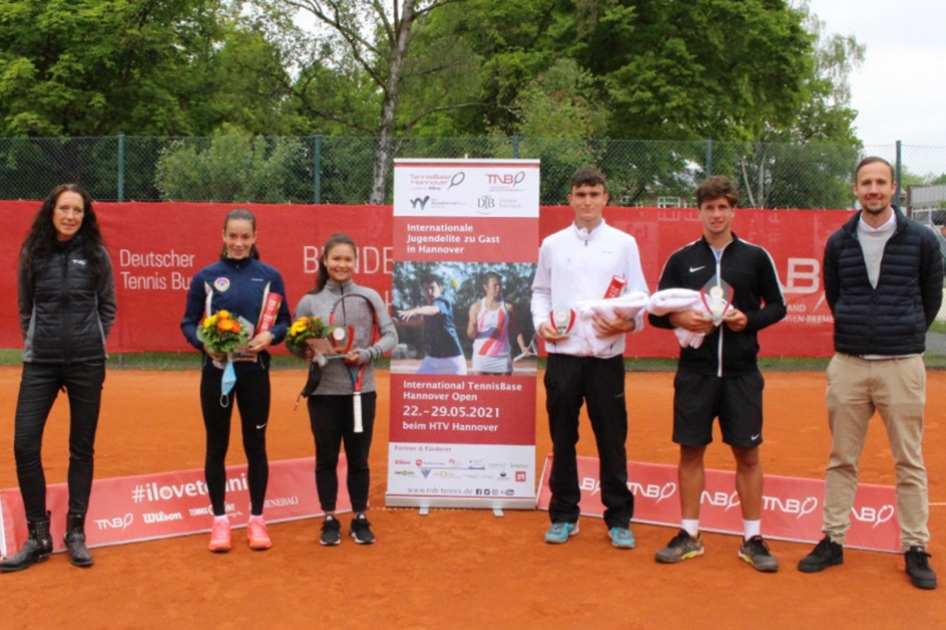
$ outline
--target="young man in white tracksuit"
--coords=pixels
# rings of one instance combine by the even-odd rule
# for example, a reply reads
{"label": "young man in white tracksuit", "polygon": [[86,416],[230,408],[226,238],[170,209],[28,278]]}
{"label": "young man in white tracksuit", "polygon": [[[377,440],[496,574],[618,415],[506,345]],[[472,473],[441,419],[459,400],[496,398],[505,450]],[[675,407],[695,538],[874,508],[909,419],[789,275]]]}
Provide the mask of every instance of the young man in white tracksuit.
{"label": "young man in white tracksuit", "polygon": [[564,321],[577,301],[601,299],[616,275],[626,280],[626,291],[648,291],[642,271],[637,243],[633,237],[606,224],[602,215],[608,198],[605,176],[593,169],[582,169],[573,174],[568,199],[575,212],[574,222],[566,228],[547,237],[542,243],[534,282],[531,309],[536,331],[545,341],[548,358],[545,378],[550,432],[553,443],[553,461],[550,479],[551,499],[549,513],[552,524],[545,537],[546,543],[565,543],[571,535],[577,534],[580,496],[576,456],[580,408],[586,403],[599,454],[601,494],[605,509],[604,518],[612,544],[617,548],[630,549],[636,544],[628,523],[633,515],[634,498],[627,486],[625,376],[623,357],[626,333],[642,330],[643,314],[631,319],[618,315],[612,320],[596,314],[594,322],[595,340],[570,335],[555,323],[555,313],[561,313]]}

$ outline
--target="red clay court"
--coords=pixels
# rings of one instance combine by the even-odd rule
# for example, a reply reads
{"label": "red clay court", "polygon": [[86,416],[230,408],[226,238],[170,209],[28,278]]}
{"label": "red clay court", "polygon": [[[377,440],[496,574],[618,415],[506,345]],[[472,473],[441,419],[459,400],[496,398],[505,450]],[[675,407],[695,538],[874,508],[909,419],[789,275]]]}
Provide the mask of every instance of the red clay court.
{"label": "red clay court", "polygon": [[[206,552],[207,535],[93,549],[97,564],[89,570],[73,568],[63,553],[22,573],[2,575],[3,628],[199,628],[203,629],[336,628],[452,629],[457,628],[823,628],[946,628],[944,589],[923,592],[909,585],[902,555],[846,550],[844,565],[813,576],[799,573],[794,566],[811,546],[771,541],[782,570],[773,575],[759,574],[737,558],[738,538],[706,533],[706,555],[674,566],[657,565],[652,556],[675,534],[671,528],[633,525],[638,548],[624,552],[611,547],[600,519],[583,518],[579,535],[563,546],[550,546],[542,542],[548,520],[545,512],[507,510],[501,519],[486,511],[434,510],[426,517],[411,509],[384,509],[387,468],[387,373],[381,373],[378,423],[372,453],[371,520],[380,542],[367,548],[347,539],[337,548],[319,546],[317,518],[270,525],[273,549],[254,553],[244,543],[242,530],[234,530],[234,550],[222,556]],[[107,376],[97,446],[96,479],[202,467],[204,438],[197,393],[199,372],[110,371]],[[765,444],[762,453],[766,474],[822,478],[829,447],[822,372],[767,372]],[[630,423],[628,454],[632,460],[676,464],[677,448],[670,441],[672,372],[645,372],[626,375]],[[930,480],[932,566],[946,579],[946,455],[942,452],[946,430],[946,372],[929,371],[925,452]],[[273,409],[268,436],[270,460],[313,456],[313,446],[305,410],[291,411],[304,374],[301,369],[273,372]],[[0,487],[16,487],[12,450],[14,410],[20,367],[3,367],[0,378]],[[49,483],[66,481],[68,403],[61,397],[51,414],[43,451]],[[881,421],[875,417],[861,463],[861,482],[893,485],[894,472]],[[541,384],[537,404],[537,464],[550,452]],[[706,453],[709,468],[732,469],[730,450],[718,441]],[[590,429],[584,419],[579,454],[596,455]],[[243,462],[238,430],[234,430],[228,464]]]}

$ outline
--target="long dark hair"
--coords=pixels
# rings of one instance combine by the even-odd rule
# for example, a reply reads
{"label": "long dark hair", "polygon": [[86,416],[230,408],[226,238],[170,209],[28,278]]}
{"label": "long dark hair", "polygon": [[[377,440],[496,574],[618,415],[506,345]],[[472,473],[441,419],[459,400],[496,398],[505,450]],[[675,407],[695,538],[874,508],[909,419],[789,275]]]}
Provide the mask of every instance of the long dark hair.
{"label": "long dark hair", "polygon": [[334,233],[326,242],[323,247],[321,255],[319,259],[319,269],[316,278],[315,289],[310,293],[318,293],[324,288],[329,279],[329,276],[325,262],[327,254],[335,247],[339,245],[347,245],[351,247],[355,253],[357,261],[357,248],[353,239],[349,236],[343,233]]}
{"label": "long dark hair", "polygon": [[89,193],[77,184],[69,183],[56,186],[46,197],[34,218],[30,231],[23,244],[23,250],[32,256],[40,256],[48,259],[57,241],[57,231],[53,222],[54,211],[59,198],[65,191],[79,194],[83,201],[83,218],[79,229],[74,237],[79,239],[86,259],[98,270],[102,259],[102,251],[105,245]]}
{"label": "long dark hair", "polygon": [[[231,220],[245,220],[251,223],[254,235],[257,229],[255,216],[247,209],[237,208],[230,211],[226,216],[223,225],[223,229],[225,232],[228,224]],[[259,252],[254,241],[249,254],[250,258],[260,259]],[[221,254],[224,259],[227,255],[226,243],[224,243]]]}

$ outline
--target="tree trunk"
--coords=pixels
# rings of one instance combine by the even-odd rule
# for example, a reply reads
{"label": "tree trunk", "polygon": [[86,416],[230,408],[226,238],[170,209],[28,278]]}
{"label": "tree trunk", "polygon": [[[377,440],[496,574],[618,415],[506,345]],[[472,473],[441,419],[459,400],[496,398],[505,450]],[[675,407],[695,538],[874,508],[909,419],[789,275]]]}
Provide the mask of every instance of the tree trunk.
{"label": "tree trunk", "polygon": [[395,23],[395,41],[392,47],[389,60],[389,73],[383,89],[384,92],[378,142],[375,149],[372,184],[369,203],[374,204],[383,204],[385,200],[385,185],[393,162],[395,150],[396,120],[397,103],[404,62],[412,39],[412,30],[416,18],[415,9],[415,0],[403,0],[401,11],[401,19]]}

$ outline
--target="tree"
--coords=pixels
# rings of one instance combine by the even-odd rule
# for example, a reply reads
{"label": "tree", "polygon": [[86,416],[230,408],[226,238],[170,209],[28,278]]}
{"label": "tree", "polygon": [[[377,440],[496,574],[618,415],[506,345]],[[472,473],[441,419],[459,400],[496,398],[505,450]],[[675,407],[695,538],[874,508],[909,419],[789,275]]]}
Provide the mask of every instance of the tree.
{"label": "tree", "polygon": [[[466,0],[392,0],[389,6],[380,0],[260,0],[257,4],[262,10],[262,16],[276,16],[269,22],[287,28],[285,13],[280,7],[299,11],[315,20],[318,31],[308,42],[308,57],[290,59],[302,71],[292,90],[306,113],[354,129],[363,129],[367,121],[357,115],[364,110],[360,107],[348,110],[331,107],[322,100],[324,83],[338,77],[351,76],[359,90],[344,90],[342,94],[378,95],[366,101],[377,104],[379,110],[373,124],[373,133],[377,138],[369,203],[382,203],[385,198],[385,188],[399,137],[426,115],[443,107],[438,105],[416,115],[413,120],[401,121],[398,116],[402,84],[410,73],[418,74],[419,69],[408,64],[411,46],[433,12],[447,5],[458,4]],[[299,53],[301,49],[298,38],[289,38],[287,50]]]}
{"label": "tree", "polygon": [[0,42],[0,131],[3,135],[60,136],[86,136],[111,135],[130,128],[145,134],[189,133],[193,131],[179,97],[180,68],[188,66],[188,56],[219,38],[216,17],[222,9],[220,2],[199,3],[188,0],[167,0],[162,2],[83,0],[67,3],[44,0],[7,0],[0,3]]}
{"label": "tree", "polygon": [[225,202],[246,202],[285,203],[297,200],[309,191],[298,191],[300,179],[294,169],[303,159],[303,148],[299,140],[292,138],[286,139],[254,137],[226,124],[208,143],[198,139],[176,141],[161,153],[157,167],[156,184],[165,200],[183,199]]}
{"label": "tree", "polygon": [[520,145],[520,154],[541,160],[543,167],[540,196],[542,203],[561,203],[563,190],[568,190],[567,182],[572,172],[588,164],[598,164],[601,153],[599,143],[591,139],[606,134],[608,115],[594,100],[594,78],[572,59],[562,58],[522,88],[512,106],[519,120],[516,131],[524,138]]}
{"label": "tree", "polygon": [[749,205],[764,208],[823,207],[849,207],[853,201],[850,189],[850,173],[859,156],[861,144],[854,132],[853,123],[857,113],[850,106],[849,75],[863,61],[865,49],[854,37],[826,33],[824,22],[811,13],[806,0],[801,1],[798,10],[804,17],[804,25],[813,38],[812,63],[803,81],[804,97],[790,123],[782,126],[769,125],[758,134],[756,141],[748,145],[739,153],[734,174],[740,179]]}
{"label": "tree", "polygon": [[[808,83],[817,74],[812,35],[805,30],[805,14],[781,0],[694,0],[686,3],[661,0],[519,0],[515,3],[472,0],[462,8],[450,7],[432,17],[427,33],[455,39],[480,62],[480,106],[471,117],[466,110],[452,112],[458,133],[523,136],[521,157],[542,157],[543,164],[565,172],[574,160],[601,167],[630,204],[664,195],[683,196],[707,170],[705,138],[712,138],[714,152],[722,141],[743,143],[760,138],[769,130],[790,129],[813,93]],[[602,141],[588,144],[555,142],[571,136],[577,127],[587,136],[673,142],[662,145],[649,142]],[[550,77],[571,77],[568,90],[558,85],[546,90]],[[739,173],[738,160],[728,166],[734,178]],[[570,145],[577,153],[567,160]]]}
{"label": "tree", "polygon": [[[481,78],[484,125],[511,134],[522,124],[515,104],[521,92],[562,59],[570,59],[594,78],[593,103],[608,113],[607,137],[658,140],[750,140],[769,124],[788,125],[803,97],[803,81],[810,66],[811,39],[802,25],[802,15],[780,0],[693,0],[684,3],[661,0],[523,0],[499,3],[488,0],[472,0],[461,7],[450,7],[431,18],[430,31],[455,39],[482,61]],[[484,133],[484,127],[465,129],[466,133]]]}
{"label": "tree", "polygon": [[[0,159],[10,170],[11,187],[7,194],[41,199],[53,184],[75,180],[86,185],[98,198],[113,199],[120,195],[117,177],[117,136],[166,136],[209,135],[226,121],[252,133],[291,133],[292,120],[274,73],[285,73],[276,49],[259,32],[243,25],[238,3],[227,0],[0,0],[0,137],[49,137],[42,141],[5,143],[0,149]],[[127,176],[140,197],[150,198],[157,150],[135,152],[128,141]],[[28,182],[22,177],[22,171],[43,174]],[[7,173],[0,173],[0,180],[7,180]]]}

